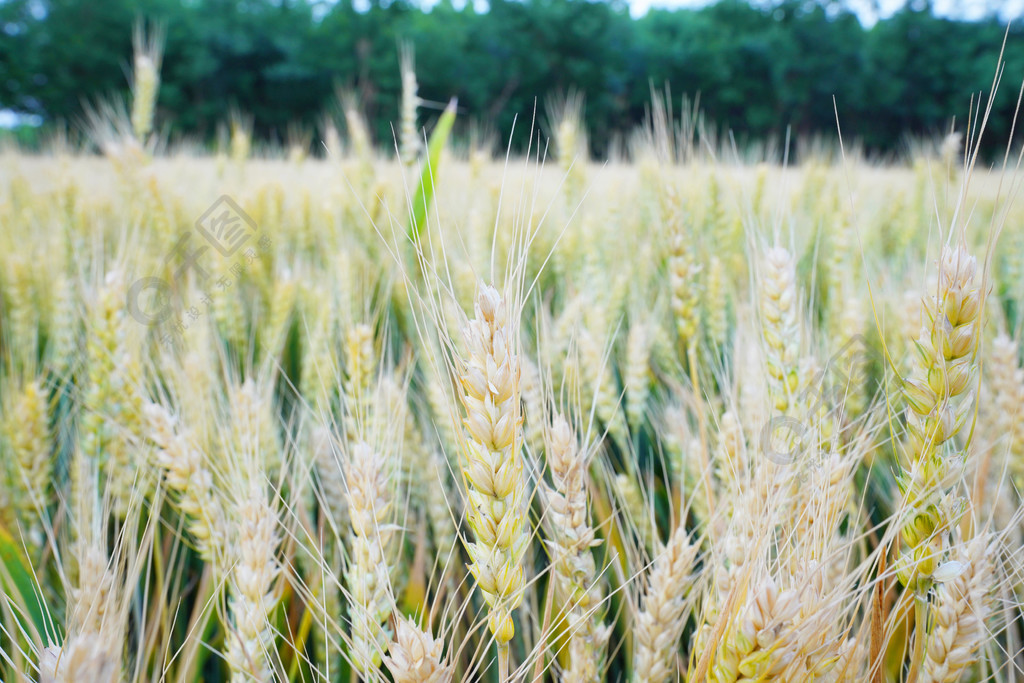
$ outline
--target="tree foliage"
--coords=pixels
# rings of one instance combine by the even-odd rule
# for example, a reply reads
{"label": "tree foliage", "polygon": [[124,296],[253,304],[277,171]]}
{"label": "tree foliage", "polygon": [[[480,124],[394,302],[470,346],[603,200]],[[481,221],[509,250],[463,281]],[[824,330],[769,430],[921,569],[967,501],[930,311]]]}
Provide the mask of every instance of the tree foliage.
{"label": "tree foliage", "polygon": [[[127,91],[132,25],[141,18],[161,23],[167,34],[158,112],[171,133],[211,140],[232,106],[253,116],[257,136],[278,137],[290,122],[316,126],[340,85],[357,91],[378,143],[390,147],[400,94],[398,44],[407,40],[415,46],[421,98],[442,104],[458,96],[461,118],[490,126],[506,141],[515,117],[542,116],[545,98],[575,87],[586,97],[585,115],[593,153],[605,154],[610,140],[643,120],[653,86],[699,97],[708,120],[750,138],[835,133],[834,98],[846,133],[861,139],[870,150],[896,150],[908,134],[936,134],[947,128],[953,116],[966,117],[971,96],[989,89],[1006,27],[994,18],[976,23],[937,17],[928,5],[908,7],[868,28],[836,0],[783,0],[754,6],[741,0],[722,0],[704,8],[671,11],[657,8],[634,20],[623,0],[492,0],[484,13],[443,0],[425,12],[404,0],[373,0],[358,6],[350,0],[103,0],[0,0],[0,108],[39,114],[47,121],[79,121],[86,101]],[[1019,27],[1011,25],[1005,58],[1007,78],[991,122],[993,140],[1009,135],[1018,75],[1024,72],[1024,48]]]}

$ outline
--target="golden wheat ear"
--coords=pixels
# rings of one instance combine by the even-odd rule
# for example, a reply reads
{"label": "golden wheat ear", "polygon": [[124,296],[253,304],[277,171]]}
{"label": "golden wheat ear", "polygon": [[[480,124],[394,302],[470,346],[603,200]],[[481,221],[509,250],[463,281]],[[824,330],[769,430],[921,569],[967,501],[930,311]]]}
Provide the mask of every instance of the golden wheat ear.
{"label": "golden wheat ear", "polygon": [[420,629],[412,620],[405,618],[398,618],[395,639],[388,645],[389,655],[384,659],[396,683],[450,683],[453,679],[453,667],[446,662],[443,643],[440,639],[433,638],[430,633]]}
{"label": "golden wheat ear", "polygon": [[562,672],[561,680],[587,682],[602,681],[606,671],[607,650],[611,627],[605,623],[605,598],[593,551],[600,543],[591,524],[591,508],[588,494],[589,484],[589,455],[564,417],[556,414],[546,431],[544,449],[553,484],[544,487],[542,499],[546,511],[545,524],[556,599],[567,616],[565,626],[569,637],[568,652],[569,663]]}

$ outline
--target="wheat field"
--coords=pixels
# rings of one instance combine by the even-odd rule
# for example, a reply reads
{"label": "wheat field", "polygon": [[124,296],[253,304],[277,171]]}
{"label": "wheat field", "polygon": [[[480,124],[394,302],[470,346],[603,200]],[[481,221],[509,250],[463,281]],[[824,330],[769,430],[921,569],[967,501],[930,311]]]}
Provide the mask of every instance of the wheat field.
{"label": "wheat field", "polygon": [[132,108],[96,107],[87,127],[91,149],[57,138],[42,155],[7,149],[0,156],[0,651],[0,679],[10,681],[714,681],[1010,682],[1023,679],[1024,385],[1021,350],[1024,292],[1024,216],[1014,159],[988,168],[973,155],[981,125],[883,167],[842,149],[809,148],[798,165],[741,159],[725,145],[693,145],[694,128],[657,114],[629,143],[629,161],[591,162],[572,101],[533,132],[529,154],[505,158],[495,143],[419,143],[414,74],[407,58],[399,160],[370,142],[353,99],[342,98],[342,117],[311,135],[327,153],[308,156],[304,147],[254,149],[245,116],[236,114],[221,153],[165,143],[151,131],[160,51],[139,38]]}

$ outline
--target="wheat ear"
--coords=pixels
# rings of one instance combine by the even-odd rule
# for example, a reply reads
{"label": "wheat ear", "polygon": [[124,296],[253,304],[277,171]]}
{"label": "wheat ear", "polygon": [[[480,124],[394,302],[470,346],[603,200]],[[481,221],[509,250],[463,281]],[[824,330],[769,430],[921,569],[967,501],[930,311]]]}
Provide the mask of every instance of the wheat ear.
{"label": "wheat ear", "polygon": [[715,683],[734,683],[738,681],[750,681],[783,680],[780,676],[795,656],[796,645],[793,624],[800,610],[800,601],[798,593],[792,589],[780,591],[774,579],[766,577],[758,584],[738,618],[731,624],[718,648],[718,656],[709,673],[709,680]]}
{"label": "wheat ear", "polygon": [[278,600],[274,590],[276,577],[281,572],[276,557],[279,523],[277,514],[268,501],[265,492],[255,485],[247,498],[237,508],[238,537],[235,547],[235,563],[230,577],[231,595],[229,602],[231,625],[227,636],[225,657],[230,667],[233,683],[256,681],[262,683],[272,681],[271,667],[267,657],[273,648],[274,633],[268,618]]}
{"label": "wheat ear", "polygon": [[390,580],[389,550],[394,528],[388,522],[391,507],[390,474],[385,458],[363,441],[353,447],[346,469],[346,479],[348,486],[348,506],[352,532],[348,542],[349,562],[346,572],[346,585],[351,608],[351,656],[355,667],[364,678],[370,678],[379,666],[388,640],[385,624],[394,609]]}
{"label": "wheat ear", "polygon": [[384,660],[396,683],[448,683],[453,680],[453,669],[446,661],[443,654],[443,644],[441,640],[433,638],[431,634],[419,628],[412,620],[400,617],[397,621],[395,639],[388,647],[389,653]]}
{"label": "wheat ear", "polygon": [[201,557],[219,570],[225,569],[226,534],[228,530],[220,497],[216,492],[212,473],[208,468],[202,453],[192,442],[190,434],[177,426],[176,420],[163,406],[150,403],[143,409],[149,425],[149,437],[157,446],[155,457],[157,465],[163,470],[165,482],[169,489],[177,494],[177,507],[188,519],[188,530],[195,542]]}
{"label": "wheat ear", "polygon": [[470,569],[490,609],[488,624],[498,646],[500,678],[504,682],[508,677],[509,643],[516,633],[511,613],[522,603],[525,582],[522,560],[530,539],[523,512],[526,490],[520,439],[521,426],[519,380],[520,370],[514,334],[505,301],[494,287],[482,286],[475,307],[475,317],[467,323],[464,332],[467,351],[461,370],[462,402],[466,412],[464,449],[467,460],[464,471],[468,488],[467,519],[475,540],[466,546],[472,561]]}
{"label": "wheat ear", "polygon": [[40,683],[115,683],[123,679],[122,662],[127,615],[124,610],[118,575],[102,545],[87,539],[96,531],[89,528],[81,530],[81,535],[73,548],[78,564],[77,584],[68,590],[67,617],[67,633],[62,644],[48,646],[40,652],[38,665]]}
{"label": "wheat ear", "polygon": [[760,304],[762,328],[772,407],[781,414],[788,414],[794,409],[793,400],[799,386],[799,342],[800,338],[795,264],[789,252],[782,247],[774,247],[767,250],[762,263]]}
{"label": "wheat ear", "polygon": [[406,45],[401,48],[400,63],[401,82],[402,86],[401,97],[400,154],[402,163],[410,168],[416,163],[420,146],[419,134],[417,124],[417,111],[420,101],[418,95],[418,87],[415,69],[415,58],[414,51],[411,45]]}
{"label": "wheat ear", "polygon": [[597,581],[596,567],[591,548],[597,544],[594,530],[590,525],[590,514],[587,496],[587,460],[585,451],[577,445],[576,438],[567,421],[557,415],[548,431],[547,460],[555,487],[548,487],[545,496],[550,537],[549,545],[559,597],[566,604],[570,640],[569,651],[570,663],[561,680],[582,683],[603,681],[605,653],[610,630],[603,622],[601,611],[602,596]]}
{"label": "wheat ear", "polygon": [[4,423],[4,432],[13,453],[15,466],[14,481],[17,494],[15,498],[22,522],[26,526],[30,542],[40,548],[44,545],[43,521],[48,500],[53,461],[51,453],[49,414],[49,401],[46,390],[38,379],[25,383]]}
{"label": "wheat ear", "polygon": [[943,495],[952,487],[952,476],[957,473],[950,466],[954,459],[943,451],[943,446],[959,432],[970,412],[970,401],[959,399],[973,383],[976,372],[975,350],[978,343],[982,302],[981,290],[975,282],[976,261],[962,245],[954,249],[944,248],[940,259],[937,295],[925,304],[928,322],[915,342],[917,353],[909,376],[903,379],[903,395],[907,403],[907,435],[903,450],[910,464],[900,483],[907,506],[901,534],[907,547],[898,574],[906,586],[918,579],[927,579],[934,570],[941,550],[941,535],[954,520]]}
{"label": "wheat ear", "polygon": [[371,389],[375,375],[376,364],[373,328],[365,324],[358,324],[349,329],[345,336],[346,379],[343,386],[346,412],[345,423],[346,433],[350,440],[355,441],[366,440],[369,427],[371,400]]}
{"label": "wheat ear", "polygon": [[[999,465],[993,473],[1002,477],[1002,463],[1006,464],[1014,485],[1019,489],[1024,488],[1024,372],[1018,364],[1018,345],[1003,333],[993,341],[986,370],[990,377],[986,416],[985,433],[989,434],[991,439],[999,439],[995,445],[996,453],[1003,455],[998,461]],[[1012,507],[1012,501],[1002,500]],[[994,500],[993,505],[999,507]]]}
{"label": "wheat ear", "polygon": [[635,432],[641,428],[645,418],[652,377],[650,362],[652,340],[648,325],[640,321],[631,324],[627,335],[624,374],[624,381],[626,397],[626,413],[629,425]]}
{"label": "wheat ear", "polygon": [[936,589],[931,611],[934,620],[928,634],[926,654],[922,674],[924,683],[955,683],[961,679],[966,669],[977,661],[977,651],[989,636],[985,623],[991,612],[994,573],[989,558],[996,552],[984,536],[959,545],[952,559],[940,568],[940,574],[953,573],[953,577],[940,583]]}
{"label": "wheat ear", "polygon": [[690,575],[697,552],[697,547],[691,544],[685,528],[679,525],[656,559],[650,572],[642,610],[637,617],[635,628],[636,653],[634,659],[634,680],[638,683],[664,683],[673,678],[680,639],[685,623],[686,606],[685,597],[690,580]]}
{"label": "wheat ear", "polygon": [[684,348],[696,342],[700,324],[700,300],[699,277],[701,268],[696,261],[691,236],[687,234],[682,205],[675,189],[666,188],[662,201],[665,219],[670,231],[669,284],[671,296],[671,308],[674,315],[677,331]]}
{"label": "wheat ear", "polygon": [[134,36],[134,54],[131,121],[133,132],[138,142],[143,146],[153,127],[154,112],[160,83],[160,72],[163,35],[160,31],[153,32],[147,37],[140,23],[136,28]]}
{"label": "wheat ear", "polygon": [[140,425],[142,400],[137,387],[142,374],[139,361],[131,340],[131,331],[124,304],[124,276],[118,271],[111,271],[106,277],[89,320],[89,332],[86,345],[88,384],[84,392],[84,409],[79,428],[82,456],[99,464],[113,502],[113,510],[120,520],[125,518],[132,497],[137,495],[138,451],[137,435]]}

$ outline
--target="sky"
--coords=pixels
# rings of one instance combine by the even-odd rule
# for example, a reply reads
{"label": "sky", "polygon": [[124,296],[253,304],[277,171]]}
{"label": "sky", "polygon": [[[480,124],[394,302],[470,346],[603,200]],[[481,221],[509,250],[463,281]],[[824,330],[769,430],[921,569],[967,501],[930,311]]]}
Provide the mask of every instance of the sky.
{"label": "sky", "polygon": [[[983,17],[995,11],[1004,19],[1018,18],[1024,15],[1024,0],[932,0],[935,11],[940,15],[960,18],[975,19]],[[906,0],[848,0],[846,4],[858,14],[863,24],[870,25],[874,24],[878,18],[890,15],[905,4]],[[670,8],[691,7],[698,7],[709,4],[710,0],[627,0],[630,6],[630,12],[634,17],[644,15],[650,7]]]}

